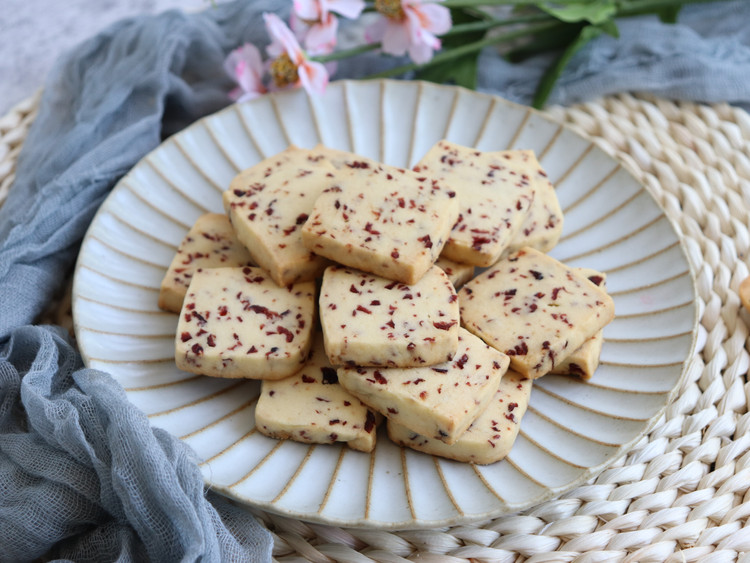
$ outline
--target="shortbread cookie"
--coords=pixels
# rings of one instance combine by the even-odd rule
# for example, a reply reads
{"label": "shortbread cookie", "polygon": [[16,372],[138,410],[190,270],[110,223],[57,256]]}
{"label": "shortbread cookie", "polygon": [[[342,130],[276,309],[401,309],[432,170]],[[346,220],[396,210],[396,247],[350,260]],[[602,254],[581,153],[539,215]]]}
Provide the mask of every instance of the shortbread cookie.
{"label": "shortbread cookie", "polygon": [[459,311],[456,292],[446,274],[435,265],[415,284],[409,285],[343,266],[330,266],[324,273],[320,296],[320,318],[325,340],[326,351],[331,362],[336,365],[380,366],[401,367],[430,365],[447,361],[452,358],[458,348]]}
{"label": "shortbread cookie", "polygon": [[[587,340],[577,349],[552,369],[550,373],[565,375],[575,375],[584,380],[590,380],[598,366],[603,344],[603,331],[601,330]],[[606,274],[587,268],[577,268],[577,270],[588,278],[591,282],[600,287],[606,290]]]}
{"label": "shortbread cookie", "polygon": [[376,426],[381,417],[344,389],[338,382],[336,370],[328,361],[324,350],[322,336],[317,336],[309,358],[302,368],[294,374],[281,380],[263,381],[255,412],[256,427],[262,434],[279,439],[290,439],[305,443],[329,444],[336,442],[343,442],[353,449],[366,452],[372,451],[376,442]]}
{"label": "shortbread cookie", "polygon": [[408,368],[343,367],[338,369],[339,380],[346,389],[386,417],[417,433],[451,444],[456,441],[489,403],[497,390],[502,376],[507,371],[509,360],[507,356],[488,346],[478,338],[461,328],[458,351],[450,361],[428,367]]}
{"label": "shortbread cookie", "polygon": [[446,184],[458,194],[460,214],[443,251],[444,256],[459,262],[486,267],[497,261],[519,231],[534,199],[539,177],[540,168],[532,151],[484,152],[442,140],[433,146],[414,168],[417,172],[431,176]]}
{"label": "shortbread cookie", "polygon": [[614,303],[609,295],[590,281],[585,275],[534,249],[524,248],[496,264],[463,286],[458,295],[463,326],[491,345],[510,356],[513,369],[531,378],[542,377],[614,318]]}
{"label": "shortbread cookie", "polygon": [[177,327],[175,353],[177,367],[193,373],[226,378],[277,379],[292,375],[305,361],[311,344],[315,305],[315,282],[301,282],[285,288],[279,287],[261,267],[204,269],[194,275],[188,290]]}
{"label": "shortbread cookie", "polygon": [[448,276],[455,289],[458,289],[466,282],[474,276],[475,268],[473,265],[459,263],[453,260],[447,258],[441,255],[437,260],[435,265],[442,269]]}
{"label": "shortbread cookie", "polygon": [[184,297],[193,275],[198,270],[219,267],[250,266],[256,265],[247,250],[238,240],[226,215],[212,213],[208,213],[199,217],[184,238],[162,281],[158,301],[158,305],[161,309],[176,313],[180,312]]}
{"label": "shortbread cookie", "polygon": [[486,464],[494,463],[505,458],[510,451],[520,429],[520,422],[527,409],[532,386],[532,380],[512,370],[508,370],[503,377],[493,399],[486,408],[454,444],[449,445],[441,441],[423,436],[397,423],[393,419],[386,421],[389,438],[397,444],[429,454],[469,463]]}
{"label": "shortbread cookie", "polygon": [[223,195],[224,206],[240,241],[246,246],[259,266],[265,269],[276,283],[283,286],[299,281],[307,281],[319,276],[329,263],[326,259],[311,252],[302,245],[301,229],[312,209],[314,201],[322,191],[335,183],[333,176],[335,169],[320,155],[308,150],[291,146],[282,152],[259,163],[237,175]]}
{"label": "shortbread cookie", "polygon": [[521,227],[514,237],[506,251],[507,255],[524,247],[530,247],[546,253],[556,246],[561,236],[564,224],[562,211],[554,187],[532,152],[529,162],[533,170],[537,171],[534,177],[535,197]]}
{"label": "shortbread cookie", "polygon": [[323,156],[334,168],[339,169],[350,167],[357,163],[368,161],[371,163],[377,163],[373,161],[355,153],[339,149],[328,147],[322,144],[319,144],[311,150],[314,154]]}
{"label": "shortbread cookie", "polygon": [[439,255],[458,216],[458,203],[454,192],[435,180],[410,171],[364,160],[348,164],[336,173],[337,183],[335,187],[325,189],[315,202],[314,208],[302,230],[302,241],[309,250],[345,265],[408,284],[415,284],[433,264]]}

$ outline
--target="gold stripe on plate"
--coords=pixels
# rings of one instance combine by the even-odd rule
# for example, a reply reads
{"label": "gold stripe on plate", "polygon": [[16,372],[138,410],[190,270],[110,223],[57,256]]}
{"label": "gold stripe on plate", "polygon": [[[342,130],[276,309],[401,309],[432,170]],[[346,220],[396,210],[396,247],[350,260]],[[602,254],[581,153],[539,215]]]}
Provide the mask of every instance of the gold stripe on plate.
{"label": "gold stripe on plate", "polygon": [[628,313],[616,314],[616,318],[625,319],[651,316],[673,311],[678,309],[683,308],[689,307],[695,305],[693,300],[656,310],[650,311],[646,311],[634,313]]}
{"label": "gold stripe on plate", "polygon": [[692,330],[679,333],[649,337],[631,338],[613,338],[609,337],[605,339],[606,342],[619,343],[638,343],[660,341],[682,338],[693,334]]}
{"label": "gold stripe on plate", "polygon": [[522,132],[525,128],[530,118],[531,114],[531,108],[526,108],[524,115],[521,122],[514,133],[512,137],[508,143],[505,150],[511,150],[517,141],[520,136]]}
{"label": "gold stripe on plate", "polygon": [[[166,388],[197,380],[205,376],[187,373],[185,378],[166,383],[124,388],[125,392],[140,392]],[[149,415],[152,416],[159,416],[157,415]]]}
{"label": "gold stripe on plate", "polygon": [[457,512],[464,517],[465,513],[456,500],[446,480],[443,472],[441,466],[441,459],[436,456],[432,456],[433,461],[439,478],[442,484],[446,494]]}
{"label": "gold stripe on plate", "polygon": [[293,144],[290,137],[289,133],[287,130],[278,107],[277,96],[270,96],[269,98],[271,103],[272,109],[275,117],[275,121],[283,136],[286,142],[287,147]]}
{"label": "gold stripe on plate", "polygon": [[635,260],[613,267],[607,268],[606,275],[610,275],[611,273],[627,269],[634,266],[639,265],[671,250],[680,245],[679,240],[675,240],[673,243],[648,255],[642,256]]}
{"label": "gold stripe on plate", "polygon": [[[578,229],[565,234],[566,235],[559,239],[558,243],[567,240],[600,224],[631,203],[646,191],[642,187],[637,191],[635,192],[624,201],[606,213],[600,216],[594,221],[583,226]],[[658,220],[666,217],[663,215],[659,215]]]}
{"label": "gold stripe on plate", "polygon": [[620,296],[635,293],[669,283],[687,275],[688,277],[690,274],[690,270],[688,269],[671,276],[662,280],[626,289],[616,291],[608,292],[610,296]]}
{"label": "gold stripe on plate", "polygon": [[561,424],[553,418],[540,411],[529,403],[527,406],[527,410],[532,412],[537,416],[566,432],[584,440],[592,443],[606,447],[617,448],[621,447],[622,443],[605,442],[591,437],[581,433]]}
{"label": "gold stripe on plate", "polygon": [[141,310],[105,302],[97,300],[85,295],[76,293],[72,296],[76,299],[84,300],[97,305],[103,306],[117,310],[137,314],[173,316],[177,314],[161,310]]}
{"label": "gold stripe on plate", "polygon": [[381,81],[379,85],[379,101],[380,107],[379,111],[380,119],[380,133],[379,154],[378,161],[383,163],[385,152],[385,143],[386,139],[384,122],[383,117],[384,108],[385,104],[384,102],[385,94],[385,81]]}
{"label": "gold stripe on plate", "polygon": [[[555,398],[569,405],[585,411],[601,415],[614,420],[623,420],[637,422],[645,422],[649,420],[649,418],[638,418],[612,414],[575,402],[552,391],[546,388],[543,384],[539,383],[535,387],[546,394]],[[621,392],[628,394],[627,390]],[[631,367],[639,367],[634,365]],[[599,362],[603,364],[605,362]]]}
{"label": "gold stripe on plate", "polygon": [[174,191],[182,196],[184,200],[189,202],[199,209],[203,210],[204,213],[208,213],[210,210],[198,200],[180,189],[153,161],[153,156],[149,155],[144,158],[141,162],[148,166]]}
{"label": "gold stripe on plate", "polygon": [[215,454],[209,458],[198,463],[199,467],[209,464],[235,447],[239,444],[258,432],[257,428],[253,427],[236,441]]}
{"label": "gold stripe on plate", "polygon": [[[657,223],[666,218],[664,215],[660,215],[634,230],[630,231],[626,234],[603,245],[575,255],[564,258],[564,261],[570,261],[577,259],[608,249],[634,237],[635,236],[648,229]],[[614,270],[610,267],[607,271],[610,272]]]}
{"label": "gold stripe on plate", "polygon": [[343,463],[343,459],[348,449],[342,445],[340,448],[339,456],[335,467],[331,475],[328,486],[319,506],[317,512],[321,515],[330,498],[330,496],[337,480],[337,476]]}
{"label": "gold stripe on plate", "polygon": [[[414,153],[416,140],[417,118],[419,112],[415,110],[412,113],[411,127],[409,145],[409,151],[407,163],[410,167],[414,162]],[[417,94],[415,102],[415,108],[419,108],[421,104],[421,100],[423,95],[423,83],[418,81],[417,88]]]}
{"label": "gold stripe on plate", "polygon": [[568,177],[595,147],[594,143],[589,141],[588,146],[584,150],[559,178],[552,183],[556,188]]}
{"label": "gold stripe on plate", "polygon": [[94,357],[89,357],[89,363],[93,362],[97,362],[114,365],[123,365],[127,364],[140,365],[147,365],[160,364],[174,362],[174,357],[166,358],[162,358],[143,360],[145,359],[125,360],[117,360]]}
{"label": "gold stripe on plate", "polygon": [[176,252],[179,246],[160,239],[149,233],[136,227],[118,215],[112,210],[108,208],[105,211],[108,215],[127,228],[173,251]]}
{"label": "gold stripe on plate", "polygon": [[179,138],[180,137],[174,137],[174,143],[180,152],[192,167],[205,181],[219,193],[223,193],[224,188],[221,186],[212,178],[208,174],[197,162],[185,148]]}
{"label": "gold stripe on plate", "polygon": [[[179,437],[182,441],[193,437],[209,429],[214,427],[238,413],[251,407],[258,400],[257,396],[241,405],[217,419],[200,428]],[[150,415],[154,417],[159,415]]]}
{"label": "gold stripe on plate", "polygon": [[347,131],[349,140],[348,145],[351,152],[356,152],[354,144],[353,127],[350,111],[349,104],[348,81],[341,82],[342,95],[344,102],[345,110],[344,114],[346,118]]}
{"label": "gold stripe on plate", "polygon": [[559,124],[555,132],[550,139],[547,144],[537,156],[538,161],[542,162],[541,161],[558,140],[564,128],[562,124]]}
{"label": "gold stripe on plate", "polygon": [[[201,397],[183,405],[157,412],[148,415],[149,418],[162,416],[188,408],[205,402],[235,390],[248,381],[244,379],[236,383],[225,388],[205,396]],[[181,383],[185,383],[188,381],[186,380]]]}
{"label": "gold stripe on plate", "polygon": [[307,451],[304,457],[300,462],[297,468],[294,473],[289,479],[276,496],[271,502],[271,504],[275,504],[283,497],[301,472],[303,468],[307,463],[316,447],[317,445],[313,444],[309,446]]}
{"label": "gold stripe on plate", "polygon": [[[261,148],[256,138],[252,132],[252,129],[246,118],[245,112],[238,110],[239,106],[235,105],[233,107],[239,117],[239,121],[252,145],[262,160],[268,157],[268,156]],[[247,102],[246,107],[251,107],[251,102]]]}
{"label": "gold stripe on plate", "polygon": [[490,104],[483,120],[480,128],[474,140],[473,145],[475,147],[479,144],[484,135],[488,125],[490,116],[491,116],[495,108],[497,103],[497,98],[492,96]]}
{"label": "gold stripe on plate", "polygon": [[89,238],[96,241],[110,250],[120,255],[148,266],[163,270],[166,270],[167,266],[146,260],[139,256],[136,256],[120,249],[105,241],[96,235],[92,234],[89,234]]}
{"label": "gold stripe on plate", "polygon": [[371,502],[373,490],[374,472],[375,458],[378,445],[377,440],[373,449],[370,453],[369,466],[368,481],[366,493],[365,504],[365,512],[364,517],[369,520],[370,516]]}
{"label": "gold stripe on plate", "polygon": [[[595,193],[619,171],[623,167],[618,163],[616,163],[613,169],[577,199],[562,210],[564,216]],[[639,191],[643,191],[642,187]]]}
{"label": "gold stripe on plate", "polygon": [[239,485],[248,479],[267,461],[276,453],[278,449],[282,447],[283,441],[278,441],[265,456],[248,472],[238,480],[227,487],[228,488],[233,488]]}
{"label": "gold stripe on plate", "polygon": [[320,127],[319,120],[315,106],[312,102],[312,96],[305,96],[308,105],[308,109],[313,122],[313,126],[316,134],[318,144],[322,144],[322,131]]}
{"label": "gold stripe on plate", "polygon": [[166,219],[174,224],[187,230],[192,226],[182,221],[177,218],[170,215],[140,194],[137,190],[126,181],[127,177],[119,182],[120,184],[135,197],[148,207],[150,208]]}
{"label": "gold stripe on plate", "polygon": [[[483,485],[485,486],[490,493],[494,496],[502,503],[506,505],[508,504],[505,498],[497,492],[497,491],[489,482],[485,476],[484,476],[479,468],[486,467],[486,465],[480,465],[473,463],[470,464],[475,474]],[[500,460],[498,463],[502,462],[504,460]]]}
{"label": "gold stripe on plate", "polygon": [[578,464],[566,459],[562,457],[558,454],[550,450],[546,447],[540,444],[520,428],[518,433],[521,435],[528,441],[536,447],[544,452],[549,456],[569,466],[573,467],[577,469],[588,469],[588,466]]}
{"label": "gold stripe on plate", "polygon": [[116,283],[128,286],[155,292],[159,292],[161,288],[156,288],[119,279],[112,276],[108,274],[105,274],[86,264],[79,264],[80,268],[89,270]]}
{"label": "gold stripe on plate", "polygon": [[175,334],[171,333],[165,334],[149,334],[137,333],[133,334],[94,328],[85,325],[77,324],[78,329],[79,329],[93,333],[108,336],[119,336],[137,339],[168,339],[172,340],[175,338]]}
{"label": "gold stripe on plate", "polygon": [[406,448],[402,446],[400,449],[400,456],[403,478],[407,502],[412,519],[416,521],[416,513],[410,485],[410,479],[406,457]]}
{"label": "gold stripe on plate", "polygon": [[244,168],[234,160],[224,146],[220,139],[218,134],[215,131],[211,120],[207,120],[205,123],[208,133],[214,143],[219,150],[226,161],[238,173]]}
{"label": "gold stripe on plate", "polygon": [[[675,367],[682,366],[687,360],[675,362],[670,362],[662,364],[639,364],[623,362],[616,362],[600,360],[599,364],[604,365],[619,367],[638,368],[652,368]],[[639,419],[633,419],[636,420],[641,420]]]}
{"label": "gold stripe on plate", "polygon": [[453,90],[453,97],[450,110],[445,120],[445,125],[441,139],[447,138],[450,127],[455,116],[459,98],[459,90]]}
{"label": "gold stripe on plate", "polygon": [[541,488],[545,489],[549,489],[549,486],[536,479],[530,475],[525,471],[511,458],[512,449],[511,452],[503,459],[508,463],[518,472],[525,478]]}
{"label": "gold stripe on plate", "polygon": [[600,383],[594,382],[590,380],[584,382],[586,386],[614,392],[624,392],[629,394],[642,395],[666,395],[670,393],[669,389],[665,391],[647,390],[637,390],[622,388],[607,386]]}

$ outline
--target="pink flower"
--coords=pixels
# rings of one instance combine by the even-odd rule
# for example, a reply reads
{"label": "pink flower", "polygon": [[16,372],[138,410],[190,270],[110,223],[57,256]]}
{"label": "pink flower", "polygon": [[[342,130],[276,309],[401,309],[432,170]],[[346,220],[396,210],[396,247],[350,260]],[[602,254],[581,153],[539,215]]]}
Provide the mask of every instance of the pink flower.
{"label": "pink flower", "polygon": [[259,51],[253,44],[246,44],[231,52],[224,61],[224,68],[228,75],[236,81],[238,86],[228,93],[231,99],[240,102],[255,98],[267,92],[262,80],[263,74],[263,62]]}
{"label": "pink flower", "polygon": [[266,49],[269,56],[273,58],[270,68],[270,73],[276,88],[295,87],[303,86],[309,93],[322,93],[326,88],[328,81],[328,74],[325,67],[321,63],[310,61],[300,46],[294,34],[275,13],[264,13],[263,16],[267,30],[272,40],[271,44]]}
{"label": "pink flower", "polygon": [[440,49],[441,41],[437,36],[445,33],[450,30],[452,23],[449,10],[443,6],[436,4],[434,0],[429,2],[422,0],[376,0],[375,4],[376,10],[385,16],[368,28],[367,33],[369,41],[380,41],[384,52],[398,56],[408,53],[411,59],[418,64],[426,63],[432,58],[434,51]]}
{"label": "pink flower", "polygon": [[365,7],[365,0],[294,0],[293,5],[294,7],[290,21],[292,29],[304,40],[305,47],[310,54],[326,54],[332,52],[336,44],[336,37],[338,26],[338,19],[334,13],[350,19],[357,19]]}

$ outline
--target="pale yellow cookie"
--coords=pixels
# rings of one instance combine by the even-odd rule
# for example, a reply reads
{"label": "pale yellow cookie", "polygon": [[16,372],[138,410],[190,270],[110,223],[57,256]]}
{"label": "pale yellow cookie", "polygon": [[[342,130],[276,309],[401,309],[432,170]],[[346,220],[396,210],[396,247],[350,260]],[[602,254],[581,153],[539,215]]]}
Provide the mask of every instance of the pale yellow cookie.
{"label": "pale yellow cookie", "polygon": [[256,426],[262,434],[279,439],[290,439],[305,443],[330,444],[336,442],[343,442],[353,449],[366,452],[372,451],[376,442],[376,427],[381,417],[344,389],[338,382],[336,370],[327,359],[323,345],[322,336],[317,336],[309,358],[302,368],[291,376],[278,380],[261,382],[261,390],[255,411]]}
{"label": "pale yellow cookie", "polygon": [[473,265],[459,263],[453,260],[447,258],[441,255],[437,260],[435,265],[442,269],[448,276],[455,289],[459,289],[464,283],[468,281],[474,276],[475,268]]}
{"label": "pale yellow cookie", "polygon": [[321,156],[309,150],[291,146],[280,153],[264,160],[235,177],[223,195],[223,203],[239,240],[245,245],[258,265],[265,269],[278,285],[285,286],[300,281],[312,280],[320,275],[329,263],[326,259],[311,252],[302,244],[301,229],[312,209],[315,200],[322,191],[334,184],[333,174],[336,169]]}
{"label": "pale yellow cookie", "polygon": [[238,240],[226,215],[222,214],[208,213],[199,217],[182,241],[162,281],[157,306],[169,312],[180,313],[184,297],[193,275],[198,270],[218,267],[251,266],[256,265],[247,250]]}
{"label": "pale yellow cookie", "polygon": [[519,431],[521,420],[527,409],[532,386],[532,380],[512,370],[508,370],[502,378],[499,387],[492,400],[484,410],[454,444],[449,445],[439,440],[423,436],[392,420],[387,420],[387,429],[390,439],[400,445],[429,454],[469,463],[486,464],[494,463],[505,458],[510,451]]}
{"label": "pale yellow cookie", "polygon": [[489,403],[497,390],[501,377],[507,370],[509,361],[507,356],[488,346],[476,337],[461,328],[458,351],[450,361],[429,367],[409,368],[343,367],[338,369],[339,382],[355,396],[388,418],[417,433],[451,444],[456,441]]}
{"label": "pale yellow cookie", "polygon": [[343,266],[330,266],[324,273],[320,295],[320,320],[325,339],[326,351],[331,362],[338,365],[406,367],[431,365],[451,359],[458,348],[459,314],[456,292],[446,274],[435,265],[415,284],[409,285]]}
{"label": "pale yellow cookie", "polygon": [[417,172],[431,176],[446,184],[457,193],[460,206],[460,214],[443,251],[444,256],[459,262],[483,267],[487,267],[497,261],[519,231],[534,199],[536,186],[539,181],[539,165],[532,151],[517,151],[485,152],[442,140],[433,146],[414,168]]}
{"label": "pale yellow cookie", "polygon": [[178,324],[175,343],[175,359],[178,368],[197,374],[226,378],[277,379],[292,375],[305,361],[311,345],[315,305],[315,282],[301,282],[283,289],[274,283],[265,271],[258,267],[204,269],[194,275],[188,290]]}
{"label": "pale yellow cookie", "polygon": [[408,284],[415,284],[433,264],[439,255],[458,216],[458,203],[454,192],[435,180],[407,170],[363,160],[348,164],[336,172],[336,185],[323,191],[316,201],[309,218],[302,229],[302,240],[307,249],[344,265]]}
{"label": "pale yellow cookie", "polygon": [[614,302],[608,294],[582,274],[549,256],[531,248],[524,248],[499,262],[463,286],[459,293],[459,301],[463,326],[489,344],[510,356],[513,369],[531,378],[542,377],[614,318]]}

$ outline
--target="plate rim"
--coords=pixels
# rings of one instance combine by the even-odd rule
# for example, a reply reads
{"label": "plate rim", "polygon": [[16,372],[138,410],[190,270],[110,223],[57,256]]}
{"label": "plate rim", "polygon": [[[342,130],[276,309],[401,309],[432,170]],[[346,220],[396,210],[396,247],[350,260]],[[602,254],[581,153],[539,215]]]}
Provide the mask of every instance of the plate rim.
{"label": "plate rim", "polygon": [[[232,493],[228,487],[211,482],[206,472],[201,471],[205,487],[251,510],[259,510],[307,522],[356,529],[373,529],[389,531],[425,529],[466,524],[510,514],[529,509],[571,491],[614,465],[631,451],[635,445],[651,432],[684,385],[699,342],[700,326],[700,300],[698,290],[698,273],[690,255],[685,236],[676,220],[661,203],[648,184],[640,180],[627,162],[608,152],[596,139],[573,125],[558,120],[548,113],[507,99],[498,94],[473,90],[460,86],[440,84],[419,80],[377,79],[372,80],[343,79],[330,82],[329,87],[339,85],[345,89],[351,84],[369,83],[381,89],[388,83],[408,84],[414,87],[459,91],[470,96],[479,96],[551,122],[594,145],[595,149],[620,166],[635,184],[643,188],[670,226],[679,243],[681,257],[687,265],[692,295],[691,306],[693,310],[689,350],[681,363],[680,374],[671,389],[667,392],[663,403],[646,422],[637,435],[621,445],[604,462],[588,467],[575,479],[558,488],[549,487],[532,499],[518,506],[505,502],[507,509],[491,510],[485,512],[460,515],[432,520],[413,519],[399,522],[381,522],[363,517],[352,520],[324,517],[320,511],[312,513],[281,508],[270,501],[251,500]],[[79,335],[79,324],[75,313],[80,305],[78,295],[79,273],[92,226],[106,213],[111,194],[115,191],[137,166],[168,143],[174,143],[176,138],[202,126],[207,121],[226,113],[238,111],[238,107],[256,104],[266,99],[287,96],[308,96],[302,90],[284,90],[266,94],[255,99],[229,105],[213,113],[203,116],[181,130],[161,140],[159,144],[142,156],[112,187],[93,216],[81,241],[72,276],[71,308],[74,334]],[[79,352],[86,367],[90,368],[90,357],[79,345]],[[152,430],[156,429],[149,416],[139,409],[148,420]],[[171,434],[193,452],[193,448],[178,437]],[[118,378],[109,372],[100,369],[120,384]],[[285,137],[287,131],[282,127]]]}

